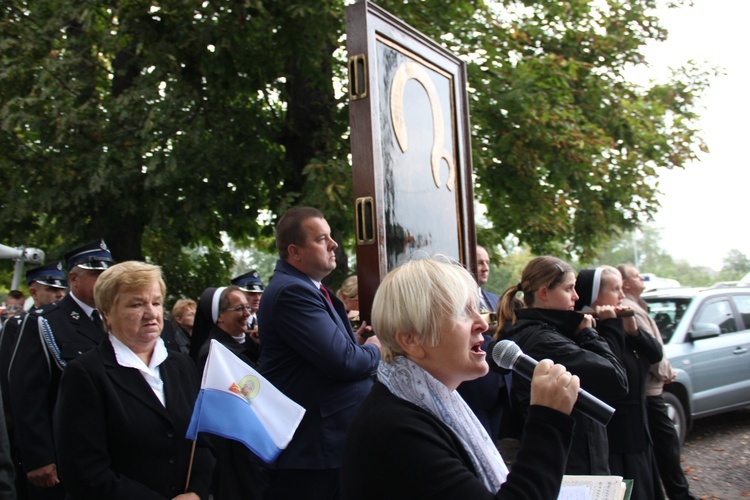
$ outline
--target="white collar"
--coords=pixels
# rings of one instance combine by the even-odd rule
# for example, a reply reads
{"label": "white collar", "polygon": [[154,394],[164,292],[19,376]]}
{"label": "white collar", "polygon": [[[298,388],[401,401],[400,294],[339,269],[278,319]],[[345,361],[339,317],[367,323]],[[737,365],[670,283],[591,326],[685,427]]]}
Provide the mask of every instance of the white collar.
{"label": "white collar", "polygon": [[125,367],[134,368],[146,374],[160,378],[158,368],[161,363],[166,360],[168,354],[163,341],[160,337],[156,343],[148,366],[125,344],[117,338],[110,332],[109,338],[114,350],[116,359],[119,365]]}
{"label": "white collar", "polygon": [[241,336],[237,337],[230,335],[238,344],[244,344],[246,340],[246,335],[244,332]]}

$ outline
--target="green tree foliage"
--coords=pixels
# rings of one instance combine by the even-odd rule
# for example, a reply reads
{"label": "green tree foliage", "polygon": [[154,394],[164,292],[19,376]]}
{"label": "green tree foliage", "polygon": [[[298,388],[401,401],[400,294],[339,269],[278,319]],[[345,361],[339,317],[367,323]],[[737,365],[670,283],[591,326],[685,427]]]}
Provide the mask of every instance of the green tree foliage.
{"label": "green tree foliage", "polygon": [[637,264],[641,272],[655,274],[666,278],[679,279],[679,277],[665,274],[674,264],[672,257],[661,247],[661,234],[660,230],[645,225],[641,230],[618,233],[607,244],[594,259],[585,260],[580,258],[580,267],[595,267],[601,265],[610,265],[615,266],[621,263],[628,263]]}
{"label": "green tree foliage", "polygon": [[590,260],[616,231],[631,230],[657,210],[657,167],[673,168],[683,166],[703,145],[695,136],[694,97],[706,86],[706,75],[691,69],[675,75],[673,82],[642,90],[624,80],[625,68],[644,62],[639,49],[649,39],[662,39],[667,35],[650,12],[654,1],[617,2],[505,2],[496,9],[505,13],[484,18],[482,23],[495,28],[486,30],[476,42],[477,55],[484,56],[470,66],[472,123],[474,127],[474,162],[479,184],[476,195],[485,205],[498,235],[514,234],[537,254],[577,255]]}
{"label": "green tree foliage", "polygon": [[750,260],[743,252],[733,248],[723,260],[723,266],[721,271],[718,278],[722,281],[738,281],[750,272]]}
{"label": "green tree foliage", "polygon": [[723,271],[736,271],[744,274],[750,271],[750,260],[743,252],[733,248],[723,260]]}
{"label": "green tree foliage", "polygon": [[704,266],[695,266],[684,260],[674,258],[661,247],[661,239],[660,230],[645,225],[641,230],[635,233],[629,231],[610,241],[606,248],[602,250],[596,258],[580,266],[590,267],[604,264],[615,265],[622,263],[635,263],[637,253],[639,270],[643,273],[651,273],[664,278],[676,279],[684,286],[708,287],[720,281],[736,281],[744,275],[740,270],[728,272],[727,266],[730,262],[738,264],[738,270],[742,267],[743,259],[748,259],[740,252],[733,249],[725,259],[725,268],[717,274],[714,270]]}
{"label": "green tree foliage", "polygon": [[516,248],[510,253],[503,256],[501,251],[491,256],[490,276],[485,288],[500,295],[509,287],[517,285],[520,280],[523,270],[530,260],[536,257],[526,248]]}
{"label": "green tree foliage", "polygon": [[[347,101],[337,90],[347,81],[343,62],[344,0],[250,0],[241,2],[131,1],[7,0],[0,8],[0,229],[8,244],[35,244],[55,259],[72,245],[104,236],[117,259],[149,258],[164,265],[169,283],[181,294],[194,296],[199,283],[214,284],[230,275],[233,262],[222,250],[222,232],[243,247],[256,240],[269,250],[274,219],[293,204],[312,204],[325,211],[338,242],[350,242],[352,230]],[[680,168],[703,146],[694,131],[694,101],[706,84],[705,74],[691,69],[678,74],[670,82],[641,89],[624,81],[626,67],[643,63],[640,49],[646,41],[666,36],[651,12],[654,0],[588,2],[432,0],[382,0],[381,5],[467,60],[477,198],[488,207],[492,243],[501,244],[509,234],[535,251],[593,256],[615,230],[630,230],[656,210],[656,167]],[[349,272],[342,248],[338,281]]]}
{"label": "green tree foliage", "polygon": [[[717,272],[705,266],[694,266],[684,260],[674,258],[661,247],[661,230],[647,225],[636,232],[627,232],[612,239],[593,259],[585,260],[574,259],[569,262],[577,270],[605,265],[615,266],[622,263],[638,264],[640,273],[650,273],[663,278],[675,279],[683,286],[708,287],[720,282],[733,282],[739,280],[750,272],[750,258],[737,249],[731,250],[723,260],[724,264],[721,271]],[[526,247],[519,247],[509,238],[501,246],[511,250],[506,252],[485,244],[491,253],[491,272],[486,288],[499,293],[508,287],[517,283],[526,264],[536,256]],[[483,242],[487,235],[485,230],[479,232]]]}
{"label": "green tree foliage", "polygon": [[252,270],[256,270],[264,284],[268,284],[273,275],[274,270],[278,256],[261,250],[254,246],[247,248],[238,248],[232,243],[230,243],[230,249],[235,259],[235,265],[232,272],[232,277],[238,276]]}
{"label": "green tree foliage", "polygon": [[[308,6],[276,2],[90,2],[15,0],[2,4],[0,87],[0,169],[3,173],[2,230],[4,237],[47,244],[48,256],[60,255],[74,243],[104,236],[118,260],[150,258],[165,263],[170,285],[184,279],[177,274],[222,267],[227,275],[233,263],[221,254],[221,231],[241,243],[271,232],[271,227],[257,224],[257,218],[271,206],[275,214],[301,199],[306,187],[303,171],[316,157],[335,164],[338,152],[345,150],[346,113],[333,97],[333,52],[338,46],[343,8],[339,2],[308,2]],[[197,262],[189,248],[209,249]],[[210,284],[223,277],[213,271],[203,278]],[[188,257],[174,255],[186,248]]]}
{"label": "green tree foliage", "polygon": [[659,276],[669,277],[673,277],[679,281],[682,286],[707,287],[716,283],[716,273],[710,268],[702,266],[692,266],[685,259],[671,262],[671,265],[659,273],[653,273]]}

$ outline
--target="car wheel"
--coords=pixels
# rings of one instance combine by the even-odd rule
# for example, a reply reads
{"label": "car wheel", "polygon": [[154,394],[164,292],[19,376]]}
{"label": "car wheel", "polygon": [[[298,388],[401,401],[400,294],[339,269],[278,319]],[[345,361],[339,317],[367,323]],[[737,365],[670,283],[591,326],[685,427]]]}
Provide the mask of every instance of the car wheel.
{"label": "car wheel", "polygon": [[687,434],[688,426],[684,408],[678,397],[671,393],[665,391],[663,394],[663,398],[667,407],[667,412],[669,417],[672,421],[678,435],[681,446],[684,442]]}

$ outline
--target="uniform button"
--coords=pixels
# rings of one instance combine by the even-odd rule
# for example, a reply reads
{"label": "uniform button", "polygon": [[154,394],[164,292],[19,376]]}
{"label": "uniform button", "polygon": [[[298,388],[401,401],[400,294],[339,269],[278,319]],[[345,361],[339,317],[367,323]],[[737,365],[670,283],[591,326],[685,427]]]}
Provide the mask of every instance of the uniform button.
{"label": "uniform button", "polygon": [[170,431],[167,431],[167,437],[171,438],[174,437],[174,432],[172,430],[168,430]]}
{"label": "uniform button", "polygon": [[170,457],[169,459],[169,463],[172,464],[176,463],[175,462],[175,457]]}

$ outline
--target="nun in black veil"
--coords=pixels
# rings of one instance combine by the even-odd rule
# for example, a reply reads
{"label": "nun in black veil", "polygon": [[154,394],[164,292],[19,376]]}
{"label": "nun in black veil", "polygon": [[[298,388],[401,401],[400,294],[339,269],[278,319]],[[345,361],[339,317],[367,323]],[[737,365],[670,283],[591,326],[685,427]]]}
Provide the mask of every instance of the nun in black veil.
{"label": "nun in black veil", "polygon": [[211,299],[211,317],[213,326],[198,353],[197,364],[199,371],[203,371],[209,354],[210,340],[216,340],[246,364],[257,370],[259,366],[260,348],[246,333],[247,323],[251,313],[251,307],[244,291],[236,285],[216,289]]}
{"label": "nun in black veil", "polygon": [[[249,315],[249,307],[244,293],[236,285],[228,287],[209,287],[202,292],[198,302],[194,326],[190,355],[196,363],[202,375],[207,360],[209,339],[216,339],[247,364],[253,366],[244,350],[248,348],[257,348],[251,340],[240,344],[233,336],[241,334],[244,336],[243,328]],[[212,495],[215,500],[258,500],[262,498],[263,485],[257,469],[263,462],[240,442],[210,434],[209,439],[215,450],[217,462],[214,472],[212,487]]]}
{"label": "nun in black veil", "polygon": [[625,296],[622,289],[622,274],[613,266],[601,266],[595,269],[583,269],[579,273],[574,286],[579,297],[575,306],[578,311],[590,306],[597,314],[597,331],[608,343],[612,352],[620,361],[625,369],[628,383],[628,392],[623,396],[606,400],[617,410],[606,428],[609,446],[609,464],[611,473],[634,480],[632,499],[660,500],[664,498],[648,423],[646,382],[651,365],[661,361],[663,354],[661,346],[656,339],[639,328],[634,316],[617,317],[617,312],[625,309],[620,304]]}
{"label": "nun in black veil", "polygon": [[189,355],[197,364],[201,348],[209,337],[211,331],[215,325],[218,318],[219,310],[219,301],[221,294],[225,287],[208,287],[202,292],[198,301],[192,336],[192,340]]}

